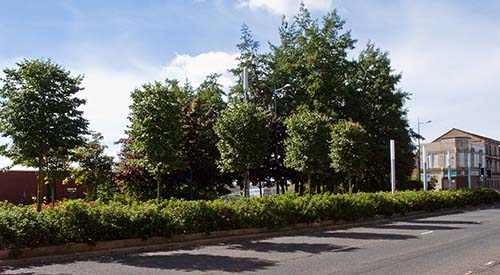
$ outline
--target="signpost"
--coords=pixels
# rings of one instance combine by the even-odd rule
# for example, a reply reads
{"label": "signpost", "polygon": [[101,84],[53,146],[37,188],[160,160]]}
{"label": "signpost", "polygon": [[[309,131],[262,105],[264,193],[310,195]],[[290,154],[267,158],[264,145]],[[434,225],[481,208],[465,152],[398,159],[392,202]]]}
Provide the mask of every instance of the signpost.
{"label": "signpost", "polygon": [[390,142],[390,150],[391,168],[391,190],[392,194],[395,194],[396,182],[395,184],[396,179],[395,162],[395,141],[391,139]]}
{"label": "signpost", "polygon": [[447,151],[446,162],[446,164],[448,172],[447,174],[448,178],[448,190],[451,190],[452,187],[451,182],[451,155],[450,151]]}
{"label": "signpost", "polygon": [[422,158],[423,176],[422,180],[423,182],[423,190],[426,191],[427,189],[427,158],[426,154],[425,147],[426,146],[422,145]]}

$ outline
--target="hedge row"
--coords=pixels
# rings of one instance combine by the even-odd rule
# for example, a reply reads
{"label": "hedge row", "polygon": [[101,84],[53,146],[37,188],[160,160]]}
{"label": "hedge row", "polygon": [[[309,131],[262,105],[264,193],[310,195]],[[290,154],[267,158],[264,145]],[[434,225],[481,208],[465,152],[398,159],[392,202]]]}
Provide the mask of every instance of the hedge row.
{"label": "hedge row", "polygon": [[67,201],[54,208],[48,208],[38,213],[30,206],[17,206],[7,203],[0,203],[0,249],[30,247],[78,242],[91,244],[98,241],[159,236],[169,237],[174,235],[232,229],[265,227],[276,228],[298,223],[322,222],[326,220],[349,221],[381,215],[390,216],[396,213],[404,214],[410,211],[430,211],[447,208],[453,208],[500,201],[500,192],[485,189],[471,191],[461,190],[457,191],[421,192],[407,191],[398,193],[393,196],[388,193],[326,194],[299,197],[293,193],[265,198],[245,198],[227,201],[218,200],[206,201],[165,200],[159,204],[155,202],[119,201],[87,203],[81,200]]}

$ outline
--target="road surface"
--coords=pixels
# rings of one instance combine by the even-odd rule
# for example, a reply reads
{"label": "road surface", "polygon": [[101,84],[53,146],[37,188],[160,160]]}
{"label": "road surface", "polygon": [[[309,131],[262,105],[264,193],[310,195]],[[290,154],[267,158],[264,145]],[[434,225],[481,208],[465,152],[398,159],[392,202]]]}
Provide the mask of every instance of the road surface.
{"label": "road surface", "polygon": [[118,275],[133,274],[302,274],[312,275],[317,274],[500,274],[500,206],[490,208],[422,218],[410,218],[390,223],[367,225],[340,230],[331,230],[319,229],[282,236],[262,239],[245,240],[167,251],[162,251],[116,256],[105,256],[79,260],[18,266],[8,266],[0,267],[0,274],[114,274]]}

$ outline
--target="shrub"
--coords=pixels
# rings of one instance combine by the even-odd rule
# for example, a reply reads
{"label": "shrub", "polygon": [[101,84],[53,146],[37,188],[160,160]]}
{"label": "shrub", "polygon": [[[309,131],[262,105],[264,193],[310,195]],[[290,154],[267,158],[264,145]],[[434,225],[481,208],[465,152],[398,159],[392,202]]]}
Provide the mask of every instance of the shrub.
{"label": "shrub", "polygon": [[38,213],[30,206],[18,206],[5,202],[0,202],[0,249],[7,249],[59,244],[74,242],[92,244],[97,241],[136,238],[144,239],[155,236],[169,237],[173,235],[195,233],[208,233],[212,231],[245,228],[277,228],[298,223],[320,222],[325,220],[340,221],[349,221],[377,216],[390,216],[396,213],[403,214],[413,211],[428,211],[499,202],[500,193],[494,190],[480,189],[482,190],[434,191],[403,191],[394,195],[382,192],[375,193],[339,194],[326,193],[309,196],[302,196],[292,193],[264,198],[245,198],[227,201],[219,200],[208,201],[164,200],[159,203],[152,201],[141,202],[123,198],[106,202],[101,201],[87,202],[80,200],[72,200],[59,203]]}

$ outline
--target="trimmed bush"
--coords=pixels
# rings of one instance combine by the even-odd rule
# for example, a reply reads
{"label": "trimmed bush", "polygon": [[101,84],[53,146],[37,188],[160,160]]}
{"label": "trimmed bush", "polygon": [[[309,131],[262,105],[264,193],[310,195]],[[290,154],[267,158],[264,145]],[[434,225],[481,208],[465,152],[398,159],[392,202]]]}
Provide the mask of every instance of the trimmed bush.
{"label": "trimmed bush", "polygon": [[74,200],[66,201],[53,208],[47,208],[38,214],[33,206],[17,206],[4,202],[0,202],[0,249],[31,247],[69,243],[85,243],[92,244],[97,241],[137,238],[144,239],[155,236],[169,237],[180,234],[203,233],[220,230],[251,228],[278,228],[293,224],[319,222],[328,220],[337,221],[350,221],[378,216],[390,216],[394,214],[405,214],[412,211],[432,211],[436,210],[495,203],[500,201],[500,193],[494,190],[480,189],[481,190],[435,191],[408,191],[400,192],[393,196],[389,193],[331,194],[327,193],[309,196],[299,196],[293,193],[265,198],[244,198],[227,201],[218,200],[208,201],[165,200],[158,204],[155,200],[144,202],[129,200],[119,200],[107,202],[98,201],[89,203],[82,200]]}

